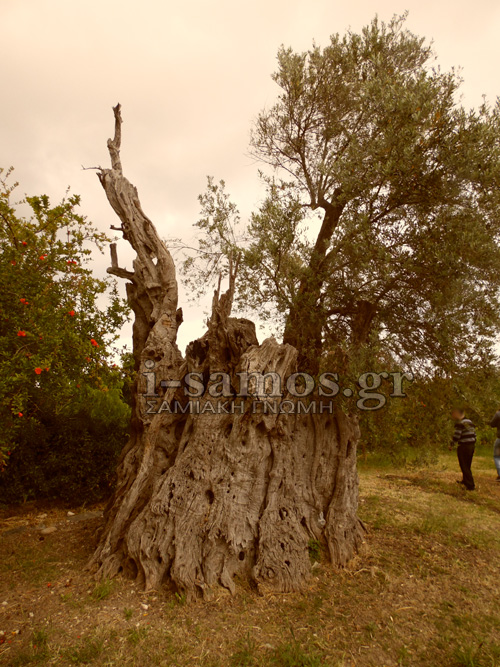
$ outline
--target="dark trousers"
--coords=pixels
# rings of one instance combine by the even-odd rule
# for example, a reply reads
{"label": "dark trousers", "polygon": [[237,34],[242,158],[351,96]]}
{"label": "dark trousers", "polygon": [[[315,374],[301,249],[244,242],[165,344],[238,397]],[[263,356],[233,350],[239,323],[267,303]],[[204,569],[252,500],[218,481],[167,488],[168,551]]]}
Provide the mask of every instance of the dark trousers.
{"label": "dark trousers", "polygon": [[464,485],[467,489],[472,490],[475,488],[475,484],[471,470],[471,466],[475,448],[475,444],[462,444],[457,447],[457,454],[460,467],[462,472]]}

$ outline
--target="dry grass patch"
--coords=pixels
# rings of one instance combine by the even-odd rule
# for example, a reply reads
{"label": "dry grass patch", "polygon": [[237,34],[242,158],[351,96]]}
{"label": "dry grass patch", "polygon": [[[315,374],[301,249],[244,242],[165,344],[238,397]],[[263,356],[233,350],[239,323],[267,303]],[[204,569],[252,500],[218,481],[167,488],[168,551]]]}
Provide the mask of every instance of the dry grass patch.
{"label": "dry grass patch", "polygon": [[[42,541],[36,526],[36,512],[20,515],[24,531],[0,535],[0,631],[5,632],[0,648],[0,665],[76,665],[241,667],[395,667],[399,666],[500,667],[498,568],[500,552],[500,485],[493,484],[491,466],[486,454],[475,459],[479,491],[468,495],[456,485],[455,459],[447,455],[431,470],[392,470],[362,466],[360,514],[370,530],[363,552],[343,571],[333,571],[325,560],[318,544],[309,545],[314,573],[306,590],[298,594],[258,596],[245,582],[239,582],[237,596],[231,597],[223,592],[213,602],[187,605],[184,598],[163,592],[144,594],[133,582],[120,578],[112,582],[94,582],[84,570],[99,520],[66,523],[64,510],[54,510],[51,519],[59,528]],[[15,516],[9,515],[1,528],[15,529]]]}

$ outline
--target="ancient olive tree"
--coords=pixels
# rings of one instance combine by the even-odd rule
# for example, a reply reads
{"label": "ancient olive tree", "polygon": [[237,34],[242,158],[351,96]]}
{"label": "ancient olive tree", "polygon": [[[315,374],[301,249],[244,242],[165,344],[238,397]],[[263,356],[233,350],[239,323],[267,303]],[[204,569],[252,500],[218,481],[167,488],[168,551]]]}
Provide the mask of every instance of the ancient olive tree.
{"label": "ancient olive tree", "polygon": [[[138,378],[130,441],[122,454],[116,491],[106,511],[106,522],[91,565],[104,577],[122,571],[139,579],[148,589],[170,583],[189,595],[208,595],[220,585],[233,592],[235,575],[246,577],[259,586],[288,591],[299,588],[310,572],[309,544],[320,541],[334,564],[344,565],[360,547],[365,529],[357,516],[356,446],[359,434],[357,417],[348,405],[338,400],[331,411],[261,411],[246,399],[232,412],[203,411],[218,395],[237,403],[243,373],[270,374],[263,383],[249,383],[258,399],[271,389],[293,406],[301,392],[309,393],[307,379],[335,369],[326,364],[333,359],[342,371],[359,368],[360,360],[390,355],[444,367],[475,354],[478,343],[486,349],[498,318],[498,256],[499,108],[467,112],[456,102],[457,77],[431,68],[432,54],[423,41],[403,29],[401,19],[386,25],[374,21],[359,35],[333,36],[328,47],[299,54],[281,49],[275,79],[282,91],[275,106],[258,117],[252,140],[253,151],[274,169],[266,178],[268,195],[239,240],[233,229],[239,215],[221,186],[211,181],[201,200],[203,216],[199,223],[202,265],[190,260],[187,266],[206,292],[213,277],[218,281],[206,334],[189,345],[184,358],[176,346],[176,332],[182,321],[174,264],[167,248],[141,207],[136,190],[123,175],[120,159],[121,123],[120,106],[115,107],[115,136],[108,143],[112,167],[100,171],[99,178],[120,221],[123,236],[138,253],[131,272],[119,268],[115,254],[110,272],[127,280],[127,293],[134,315],[134,354]],[[252,321],[230,316],[233,304],[283,322],[283,344],[270,337],[259,345]],[[187,376],[198,379],[198,414],[190,412],[186,386],[173,381]],[[273,381],[293,377],[276,392]],[[309,399],[322,396],[317,384]],[[229,285],[221,295],[221,278]]]}

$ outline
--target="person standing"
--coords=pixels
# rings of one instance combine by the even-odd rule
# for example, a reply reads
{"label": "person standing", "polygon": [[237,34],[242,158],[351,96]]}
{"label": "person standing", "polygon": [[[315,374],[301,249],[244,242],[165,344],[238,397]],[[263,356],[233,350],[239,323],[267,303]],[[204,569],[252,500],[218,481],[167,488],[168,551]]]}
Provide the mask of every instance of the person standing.
{"label": "person standing", "polygon": [[475,489],[475,485],[471,469],[472,461],[475,449],[476,437],[475,427],[472,421],[465,417],[465,411],[462,409],[454,409],[451,414],[452,418],[455,422],[455,428],[450,449],[456,444],[457,446],[457,454],[459,463],[462,473],[462,480],[456,482],[464,485],[466,489],[471,491]]}
{"label": "person standing", "polygon": [[497,472],[497,477],[496,481],[500,483],[500,408],[495,414],[490,422],[490,426],[497,429],[497,437],[494,443],[494,447],[493,456]]}

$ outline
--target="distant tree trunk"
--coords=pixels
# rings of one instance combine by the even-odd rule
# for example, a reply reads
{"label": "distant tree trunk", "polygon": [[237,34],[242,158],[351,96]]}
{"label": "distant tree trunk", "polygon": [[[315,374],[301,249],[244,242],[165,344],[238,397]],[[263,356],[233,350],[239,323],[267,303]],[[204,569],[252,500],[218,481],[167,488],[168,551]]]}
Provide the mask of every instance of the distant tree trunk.
{"label": "distant tree trunk", "polygon": [[[356,449],[359,433],[356,419],[337,410],[332,414],[263,414],[252,410],[252,402],[232,397],[236,405],[245,405],[231,414],[187,414],[168,412],[147,415],[144,397],[148,390],[147,378],[154,361],[155,391],[170,406],[175,400],[184,405],[187,400],[179,388],[163,388],[159,381],[182,378],[188,372],[199,372],[207,379],[211,373],[224,372],[236,379],[236,373],[245,371],[276,372],[285,379],[297,369],[297,349],[269,338],[259,346],[252,321],[230,317],[234,285],[224,294],[215,293],[207,333],[189,345],[184,360],[176,345],[176,335],[183,316],[177,308],[177,285],[173,260],[150,220],[143,213],[135,187],[123,176],[120,159],[121,117],[119,104],[115,112],[115,138],[108,143],[113,168],[100,170],[99,177],[110,203],[122,222],[121,231],[137,253],[132,273],[119,268],[114,253],[110,272],[128,280],[127,294],[135,316],[133,340],[137,379],[130,439],[121,457],[116,490],[105,511],[105,524],[90,566],[102,577],[111,577],[120,572],[136,577],[148,590],[169,584],[190,597],[210,597],[221,585],[233,593],[237,576],[248,578],[260,587],[289,592],[300,588],[310,573],[309,542],[315,539],[326,547],[333,564],[344,566],[361,544],[364,529],[357,516],[358,488]],[[199,400],[202,406],[212,399],[206,391]]]}

